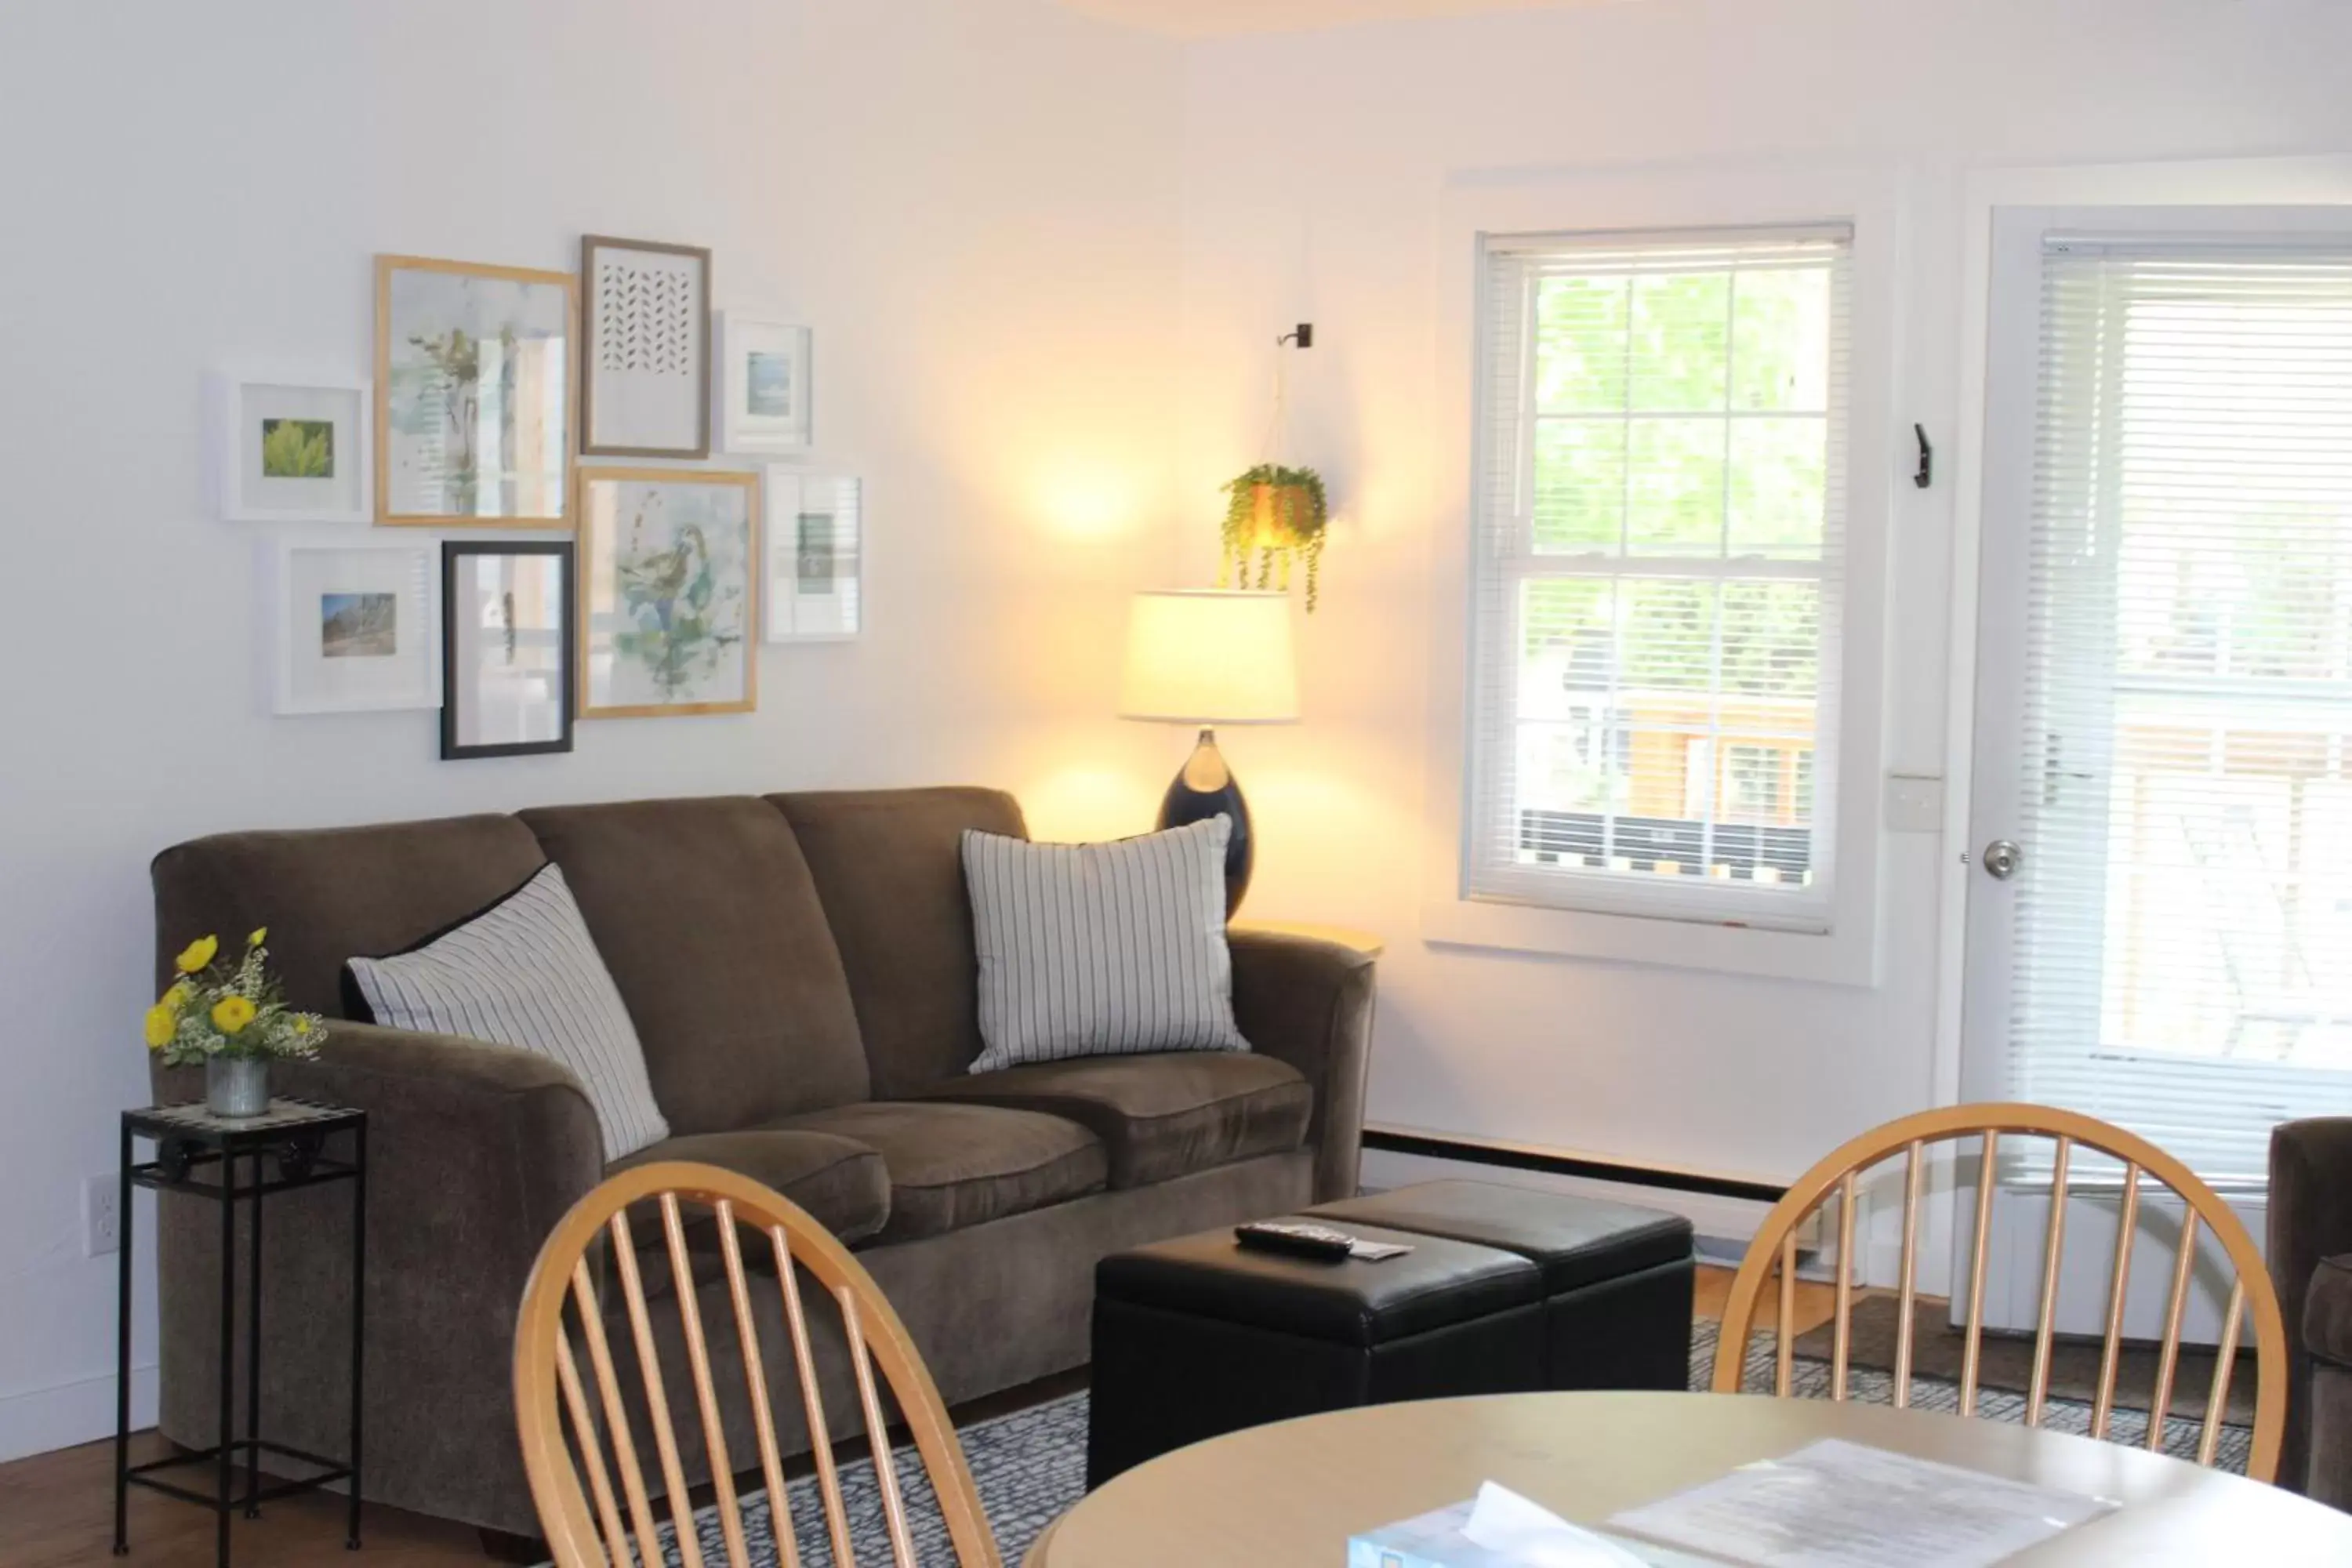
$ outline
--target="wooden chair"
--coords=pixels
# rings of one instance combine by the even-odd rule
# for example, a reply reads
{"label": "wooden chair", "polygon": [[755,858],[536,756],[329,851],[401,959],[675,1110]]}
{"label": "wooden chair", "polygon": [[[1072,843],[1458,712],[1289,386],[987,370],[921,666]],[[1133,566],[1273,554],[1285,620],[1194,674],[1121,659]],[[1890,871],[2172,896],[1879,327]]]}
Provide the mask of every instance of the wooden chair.
{"label": "wooden chair", "polygon": [[1988,1237],[1999,1153],[2018,1137],[2054,1139],[2050,1205],[2025,1423],[2040,1426],[2047,1398],[2070,1168],[2076,1149],[2095,1150],[2123,1163],[2118,1237],[2111,1267],[2103,1352],[2091,1425],[2092,1435],[2104,1440],[2109,1433],[2141,1184],[2150,1179],[2187,1202],[2168,1299],[2145,1447],[2160,1452],[2175,1381],[2183,1315],[2201,1225],[2218,1237],[2234,1271],[2197,1458],[2210,1468],[2216,1452],[2237,1346],[2250,1310],[2255,1335],[2258,1384],[2247,1474],[2264,1482],[2275,1478],[2288,1394],[2288,1352],[2282,1315],[2261,1254],[2242,1223],[2214,1191],[2179,1161],[2131,1132],[2081,1114],[2025,1103],[1989,1103],[1950,1107],[1903,1118],[1854,1138],[1801,1175],[1763,1221],[1734,1280],[1724,1314],[1712,1383],[1717,1393],[1739,1393],[1756,1310],[1768,1280],[1778,1277],[1776,1396],[1791,1393],[1798,1227],[1833,1194],[1838,1199],[1838,1268],[1832,1332],[1832,1399],[1848,1398],[1855,1203],[1859,1177],[1897,1154],[1905,1161],[1893,1400],[1898,1407],[1910,1404],[1919,1211],[1927,1149],[1933,1144],[1975,1141],[1980,1149],[1958,1415],[1976,1415]]}
{"label": "wooden chair", "polygon": [[[917,1565],[875,1374],[877,1361],[939,1500],[960,1568],[1001,1568],[997,1549],[961,1448],[934,1383],[899,1319],[861,1264],[808,1214],[755,1181],[704,1164],[659,1162],[609,1178],[573,1207],[544,1243],[522,1300],[516,1340],[513,1388],[526,1471],[557,1568],[633,1563],[623,1503],[645,1563],[661,1563],[656,1520],[590,1264],[590,1252],[604,1237],[643,1383],[644,1408],[684,1568],[704,1568],[628,1211],[641,1205],[657,1205],[729,1568],[751,1568],[694,1278],[687,1228],[707,1208],[715,1226],[781,1568],[798,1568],[781,1457],[753,1307],[755,1290],[780,1292],[835,1565],[856,1568],[847,1517],[826,1423],[799,1276],[803,1269],[838,1306],[896,1568]],[[747,1273],[738,1224],[763,1236],[773,1258],[774,1278]],[[597,1402],[592,1406],[572,1338],[574,1324],[584,1343]]]}

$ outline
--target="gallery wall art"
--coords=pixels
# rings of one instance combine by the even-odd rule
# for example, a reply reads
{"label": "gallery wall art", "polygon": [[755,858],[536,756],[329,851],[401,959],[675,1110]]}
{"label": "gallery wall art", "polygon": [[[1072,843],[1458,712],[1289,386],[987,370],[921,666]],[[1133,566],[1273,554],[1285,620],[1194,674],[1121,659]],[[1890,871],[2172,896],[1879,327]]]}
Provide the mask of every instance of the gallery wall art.
{"label": "gallery wall art", "polygon": [[283,541],[264,552],[266,584],[264,603],[276,625],[272,707],[281,715],[431,708],[440,700],[438,665],[440,638],[433,586],[434,549],[429,542],[320,545]]}
{"label": "gallery wall art", "polygon": [[759,476],[677,469],[583,468],[580,480],[579,634],[583,718],[748,711],[756,705],[756,647],[759,637]]}
{"label": "gallery wall art", "polygon": [[862,628],[862,482],[855,478],[804,475],[789,468],[770,467],[763,485],[767,566],[766,640],[772,642],[840,640],[856,637]]}
{"label": "gallery wall art", "polygon": [[573,584],[574,546],[570,541],[522,542],[446,541],[442,545],[443,694],[441,756],[457,760],[569,752],[573,748],[574,683]]}
{"label": "gallery wall art", "polygon": [[712,394],[719,408],[720,441],[725,451],[740,453],[787,453],[807,449],[813,439],[812,333],[807,327],[728,311],[718,317],[719,365]]}
{"label": "gallery wall art", "polygon": [[582,450],[588,455],[700,458],[709,452],[709,414],[710,257],[707,248],[590,236],[583,239],[580,278],[584,290]]}
{"label": "gallery wall art", "polygon": [[261,376],[236,372],[215,373],[210,389],[216,502],[221,517],[231,521],[363,523],[371,517],[369,384]]}
{"label": "gallery wall art", "polygon": [[376,402],[377,521],[389,526],[567,527],[575,285],[570,274],[383,255],[376,262]]}

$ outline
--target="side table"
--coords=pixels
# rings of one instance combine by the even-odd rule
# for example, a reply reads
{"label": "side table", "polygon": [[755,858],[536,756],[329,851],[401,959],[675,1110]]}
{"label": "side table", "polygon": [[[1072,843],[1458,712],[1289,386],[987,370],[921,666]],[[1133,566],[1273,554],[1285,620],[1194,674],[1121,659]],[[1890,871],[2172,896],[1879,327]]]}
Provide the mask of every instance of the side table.
{"label": "side table", "polygon": [[[341,1479],[349,1489],[347,1548],[360,1545],[363,1306],[365,1290],[366,1112],[276,1098],[263,1115],[235,1119],[216,1118],[202,1103],[128,1110],[121,1117],[117,1426],[113,1552],[127,1553],[127,1489],[135,1484],[216,1511],[216,1558],[220,1568],[230,1563],[230,1516],[240,1505],[251,1519],[261,1502]],[[272,1194],[336,1182],[352,1184],[352,1257],[349,1452],[344,1462],[265,1440],[260,1435],[261,1274],[264,1199]],[[191,1195],[219,1204],[221,1217],[218,1442],[210,1447],[135,1466],[129,1463],[131,1338],[131,1195],[135,1187]],[[246,1199],[249,1233],[246,1436],[235,1436],[236,1215],[238,1199]],[[207,1493],[161,1479],[160,1470],[209,1463],[217,1466],[216,1485]],[[264,1452],[316,1468],[317,1474],[262,1486],[259,1461]],[[349,1158],[330,1157],[326,1141],[341,1132],[350,1136]],[[135,1139],[156,1145],[152,1161],[134,1162]],[[247,1466],[242,1499],[237,1496],[235,1459],[242,1449]],[[264,1160],[275,1162],[276,1179],[265,1178]],[[244,1184],[236,1179],[239,1161],[247,1166]],[[194,1179],[211,1166],[215,1180]]]}

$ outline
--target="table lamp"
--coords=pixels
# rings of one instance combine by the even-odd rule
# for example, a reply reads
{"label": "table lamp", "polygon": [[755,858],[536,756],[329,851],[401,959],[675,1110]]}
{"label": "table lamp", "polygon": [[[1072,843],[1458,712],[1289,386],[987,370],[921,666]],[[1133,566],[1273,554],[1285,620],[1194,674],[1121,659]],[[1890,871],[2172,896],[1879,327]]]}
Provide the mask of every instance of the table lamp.
{"label": "table lamp", "polygon": [[1119,716],[1128,720],[1202,725],[1198,744],[1163,796],[1156,826],[1162,830],[1224,814],[1232,824],[1226,862],[1228,916],[1239,907],[1254,867],[1254,836],[1244,798],[1215,742],[1214,725],[1288,723],[1298,718],[1289,596],[1277,593],[1181,589],[1138,594],[1131,612]]}

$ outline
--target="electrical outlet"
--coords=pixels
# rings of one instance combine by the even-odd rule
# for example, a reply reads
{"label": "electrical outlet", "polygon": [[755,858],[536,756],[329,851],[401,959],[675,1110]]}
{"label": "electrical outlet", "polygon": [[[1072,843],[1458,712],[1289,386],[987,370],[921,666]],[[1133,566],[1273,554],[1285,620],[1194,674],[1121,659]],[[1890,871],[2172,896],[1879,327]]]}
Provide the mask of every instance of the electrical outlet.
{"label": "electrical outlet", "polygon": [[115,1252],[121,1244],[121,1217],[120,1206],[119,1175],[111,1173],[88,1177],[83,1194],[83,1211],[85,1222],[85,1256],[94,1258]]}

